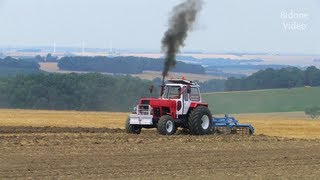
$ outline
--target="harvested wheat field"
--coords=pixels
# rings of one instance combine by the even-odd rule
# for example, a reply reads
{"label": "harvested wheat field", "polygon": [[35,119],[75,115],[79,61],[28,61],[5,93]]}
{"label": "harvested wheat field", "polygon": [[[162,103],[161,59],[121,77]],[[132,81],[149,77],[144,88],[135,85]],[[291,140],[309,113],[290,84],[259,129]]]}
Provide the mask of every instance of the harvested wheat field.
{"label": "harvested wheat field", "polygon": [[240,123],[252,123],[255,128],[256,134],[262,134],[270,136],[277,136],[295,138],[313,139],[316,138],[320,139],[320,119],[312,119],[304,114],[304,112],[289,112],[287,113],[266,113],[244,114],[240,114],[234,115],[239,119]]}
{"label": "harvested wheat field", "polygon": [[[13,127],[21,126],[44,127],[50,126],[53,127],[73,127],[96,128],[118,128],[123,129],[128,113],[118,112],[91,112],[69,111],[59,111],[37,110],[18,110],[0,109],[0,126],[15,126]],[[255,127],[256,135],[262,134],[270,136],[277,136],[293,138],[302,138],[307,139],[320,138],[320,120],[314,120],[307,116],[302,112],[289,112],[287,113],[266,113],[244,114],[236,114],[235,116],[239,121],[241,123],[250,123]],[[220,117],[224,115],[216,115]]]}
{"label": "harvested wheat field", "polygon": [[37,110],[18,110],[0,109],[0,126],[24,126],[43,127],[47,126],[58,127],[90,127],[99,128],[103,127],[114,128],[123,128],[124,126],[125,119],[128,113],[101,112],[91,112],[69,111],[59,111]]}
{"label": "harvested wheat field", "polygon": [[187,178],[192,179],[224,179],[228,178],[253,179],[318,179],[320,175],[320,138],[319,134],[320,126],[320,120],[311,120],[301,112],[289,113],[245,114],[235,115],[243,123],[252,123],[255,127],[256,135],[252,136],[236,135],[223,135],[191,136],[181,131],[172,136],[161,136],[154,130],[145,130],[139,135],[126,134],[123,129],[124,123],[127,113],[60,111],[14,110],[0,110],[0,179],[15,179],[19,178],[42,179],[108,179],[112,178],[125,179],[163,179],[172,178],[183,179]]}

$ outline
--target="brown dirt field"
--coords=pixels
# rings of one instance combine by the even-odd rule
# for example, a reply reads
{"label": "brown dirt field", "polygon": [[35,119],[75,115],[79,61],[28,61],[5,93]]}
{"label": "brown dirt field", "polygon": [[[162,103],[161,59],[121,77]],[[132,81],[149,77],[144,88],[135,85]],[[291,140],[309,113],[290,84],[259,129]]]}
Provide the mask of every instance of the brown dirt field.
{"label": "brown dirt field", "polygon": [[52,62],[39,62],[40,68],[41,70],[49,72],[55,72],[59,71],[58,63]]}
{"label": "brown dirt field", "polygon": [[[254,124],[257,134],[253,136],[235,135],[223,135],[191,136],[181,131],[172,136],[161,136],[154,130],[145,130],[139,135],[126,134],[122,127],[127,113],[60,111],[12,110],[0,110],[0,179],[114,179],[197,179],[304,179],[318,179],[320,175],[320,139],[318,135],[311,138],[291,138],[290,132],[295,131],[301,134],[313,128],[320,128],[316,121],[309,120],[316,124],[308,124],[301,112],[291,113],[249,114],[237,115],[243,123],[246,120]],[[279,125],[284,128],[287,121],[287,128],[280,133],[284,137],[272,136],[272,126]],[[303,123],[296,125],[289,125],[301,121]],[[266,124],[263,120],[264,116],[267,120]],[[282,122],[276,122],[281,118]]]}
{"label": "brown dirt field", "polygon": [[161,136],[151,129],[139,135],[127,135],[124,130],[100,129],[93,129],[89,134],[85,129],[82,133],[78,128],[64,128],[60,129],[40,128],[35,132],[32,128],[25,129],[21,127],[19,131],[7,129],[7,132],[0,135],[0,179],[14,179],[18,178],[29,179],[108,179],[112,178],[125,179],[165,179],[169,178],[186,179],[224,179],[228,178],[239,179],[317,179],[320,175],[320,140],[312,140],[292,139],[259,135],[254,136],[221,135],[193,136],[179,134],[172,136]]}

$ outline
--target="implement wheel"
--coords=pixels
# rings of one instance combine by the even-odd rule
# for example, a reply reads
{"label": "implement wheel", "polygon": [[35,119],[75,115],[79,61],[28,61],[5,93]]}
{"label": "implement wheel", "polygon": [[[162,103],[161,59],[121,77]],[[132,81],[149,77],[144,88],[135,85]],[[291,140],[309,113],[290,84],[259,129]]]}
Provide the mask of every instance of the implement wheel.
{"label": "implement wheel", "polygon": [[190,113],[188,121],[190,133],[193,135],[203,135],[208,134],[211,132],[212,124],[212,115],[208,107],[202,106],[198,106]]}
{"label": "implement wheel", "polygon": [[142,127],[138,125],[134,125],[130,124],[130,118],[128,117],[126,121],[125,128],[126,132],[130,134],[140,134],[141,132]]}
{"label": "implement wheel", "polygon": [[159,119],[157,129],[159,133],[159,134],[166,135],[171,135],[175,133],[177,129],[176,124],[175,126],[175,122],[174,122],[172,117],[168,115],[164,115]]}

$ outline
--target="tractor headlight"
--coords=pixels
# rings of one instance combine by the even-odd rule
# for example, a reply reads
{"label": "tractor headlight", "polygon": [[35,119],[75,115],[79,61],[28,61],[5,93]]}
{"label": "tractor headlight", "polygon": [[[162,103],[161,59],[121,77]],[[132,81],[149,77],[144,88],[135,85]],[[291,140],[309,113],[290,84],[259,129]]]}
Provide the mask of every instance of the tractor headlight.
{"label": "tractor headlight", "polygon": [[179,111],[182,107],[182,102],[181,101],[177,101],[177,111]]}
{"label": "tractor headlight", "polygon": [[132,113],[133,114],[137,114],[137,107],[134,107]]}

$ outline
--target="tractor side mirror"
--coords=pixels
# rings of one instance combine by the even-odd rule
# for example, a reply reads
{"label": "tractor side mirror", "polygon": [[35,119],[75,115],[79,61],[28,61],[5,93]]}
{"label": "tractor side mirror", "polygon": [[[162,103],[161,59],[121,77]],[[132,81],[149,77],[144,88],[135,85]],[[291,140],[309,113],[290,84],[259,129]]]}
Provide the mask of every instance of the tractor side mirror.
{"label": "tractor side mirror", "polygon": [[152,93],[154,88],[154,86],[152,84],[149,88],[150,93]]}
{"label": "tractor side mirror", "polygon": [[190,94],[191,92],[191,86],[189,84],[187,87],[187,93]]}

